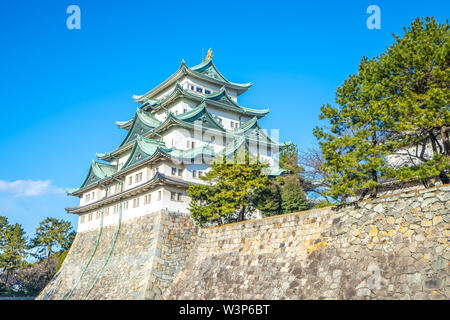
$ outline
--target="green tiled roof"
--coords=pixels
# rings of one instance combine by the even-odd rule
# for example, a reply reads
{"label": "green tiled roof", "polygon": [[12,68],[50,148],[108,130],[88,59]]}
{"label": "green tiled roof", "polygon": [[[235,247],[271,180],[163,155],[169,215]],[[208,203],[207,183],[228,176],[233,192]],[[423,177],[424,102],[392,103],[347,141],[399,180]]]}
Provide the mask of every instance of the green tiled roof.
{"label": "green tiled roof", "polygon": [[116,125],[120,128],[122,128],[128,130],[130,129],[133,123],[136,119],[136,118],[143,123],[148,126],[153,128],[159,126],[161,122],[160,121],[156,119],[154,115],[139,108],[138,108],[133,118],[127,121],[116,121]]}
{"label": "green tiled roof", "polygon": [[255,117],[244,123],[238,128],[234,129],[233,132],[236,135],[244,135],[249,138],[255,141],[259,141],[265,143],[275,145],[280,145],[280,144],[272,139],[259,125],[256,117]]}
{"label": "green tiled roof", "polygon": [[215,66],[212,59],[209,59],[197,65],[189,68],[192,71],[196,72],[213,79],[219,81],[229,84],[232,84],[243,88],[247,88],[251,87],[252,83],[247,83],[243,84],[233,83],[227,80],[218,70]]}
{"label": "green tiled roof", "polygon": [[187,122],[194,123],[201,120],[203,126],[210,128],[215,129],[222,131],[225,131],[224,127],[221,125],[209,111],[204,101],[195,108],[180,115],[174,116],[178,119]]}
{"label": "green tiled roof", "polygon": [[155,100],[154,99],[155,103],[151,104],[144,102],[141,106],[142,109],[148,111],[148,110],[157,111],[164,107],[164,106],[177,98],[181,96],[199,102],[199,103],[204,102],[208,104],[213,105],[220,108],[228,110],[232,110],[243,114],[256,116],[260,118],[268,114],[270,110],[268,109],[255,109],[241,106],[235,102],[232,98],[227,95],[225,87],[222,87],[217,91],[210,94],[204,95],[197,94],[188,90],[183,89],[179,82],[177,82],[173,91],[165,98],[161,100]]}
{"label": "green tiled roof", "polygon": [[107,177],[112,175],[117,172],[117,167],[114,165],[98,162],[93,160],[90,167],[88,174],[85,180],[81,186],[77,189],[67,190],[68,193],[73,193],[77,191],[88,187]]}
{"label": "green tiled roof", "polygon": [[133,121],[130,127],[127,135],[123,141],[119,146],[119,148],[135,140],[137,135],[142,135],[147,133],[151,130],[159,126],[161,122],[157,120],[154,116],[140,109],[138,109],[133,119]]}
{"label": "green tiled roof", "polygon": [[184,163],[186,162],[190,163],[194,159],[201,156],[207,159],[214,157],[214,153],[208,145],[187,150],[181,150],[173,148],[167,148],[155,142],[155,140],[150,139],[140,136],[138,136],[134,147],[127,161],[122,168],[121,171],[131,168],[138,164],[151,159],[159,154],[179,161]]}
{"label": "green tiled roof", "polygon": [[245,83],[241,84],[228,81],[218,70],[211,59],[190,68],[188,68],[183,60],[178,70],[158,86],[152,90],[143,95],[134,95],[133,97],[137,102],[144,103],[148,100],[152,100],[157,95],[170,86],[176,81],[187,75],[203,80],[210,81],[220,86],[223,85],[227,87],[232,88],[237,91],[238,95],[246,91],[251,87],[252,83]]}
{"label": "green tiled roof", "polygon": [[270,176],[278,176],[285,172],[286,171],[278,166],[269,166],[263,170],[263,174]]}
{"label": "green tiled roof", "polygon": [[131,126],[127,135],[119,147],[114,151],[103,153],[97,153],[98,159],[108,161],[114,158],[114,153],[130,145],[135,140],[138,135],[149,137],[159,137],[165,131],[173,126],[193,129],[198,122],[201,121],[201,129],[215,132],[219,135],[229,135],[238,136],[245,135],[252,141],[275,145],[279,144],[272,140],[260,127],[257,121],[258,119],[256,116],[244,123],[238,128],[231,130],[225,129],[215,118],[209,111],[205,100],[193,109],[177,116],[170,112],[164,122],[160,122],[156,119],[152,120],[152,125],[159,123],[155,128],[148,126],[144,123],[145,119],[143,115],[148,115],[148,112],[138,110],[134,118]]}

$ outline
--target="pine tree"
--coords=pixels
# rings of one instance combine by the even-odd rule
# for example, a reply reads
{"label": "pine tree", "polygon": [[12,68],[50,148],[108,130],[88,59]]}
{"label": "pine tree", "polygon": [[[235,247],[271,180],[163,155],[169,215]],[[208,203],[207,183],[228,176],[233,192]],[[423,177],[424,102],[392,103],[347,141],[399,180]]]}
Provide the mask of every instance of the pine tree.
{"label": "pine tree", "polygon": [[[395,41],[379,59],[384,79],[382,83],[382,89],[385,93],[384,102],[390,109],[396,110],[395,114],[397,118],[392,127],[392,139],[395,143],[396,152],[405,156],[410,162],[405,166],[392,170],[390,174],[402,180],[423,179],[438,175],[443,183],[449,183],[448,172],[450,165],[450,144],[449,140],[450,126],[450,38],[448,21],[444,24],[438,24],[434,18],[427,17],[425,20],[417,18],[405,31],[403,38],[395,35]],[[432,152],[425,152],[425,148]]]}
{"label": "pine tree", "polygon": [[282,201],[280,185],[278,180],[273,178],[268,180],[265,186],[263,187],[256,193],[254,201],[256,208],[261,211],[263,217],[277,215],[282,213]]}
{"label": "pine tree", "polygon": [[1,252],[5,242],[7,229],[9,225],[8,218],[3,216],[0,216],[0,254]]}
{"label": "pine tree", "polygon": [[304,168],[299,165],[299,151],[297,145],[291,143],[284,146],[280,151],[280,157],[279,166],[285,170],[284,174],[276,179],[279,186],[281,202],[281,213],[288,213],[305,210],[309,208],[306,194],[304,190],[313,185],[300,174],[304,172]]}
{"label": "pine tree", "polygon": [[302,186],[298,179],[294,179],[286,177],[282,180],[282,184],[280,188],[281,198],[281,208],[283,213],[288,213],[306,210],[310,208],[309,207],[306,195],[303,190]]}
{"label": "pine tree", "polygon": [[[427,18],[425,26],[420,18],[415,20],[402,38],[395,36],[396,42],[381,55],[373,59],[363,58],[356,74],[352,75],[336,91],[336,101],[339,106],[324,105],[321,109],[320,119],[327,119],[330,124],[330,129],[315,128],[314,135],[318,138],[325,162],[321,167],[326,173],[330,186],[328,194],[343,201],[350,195],[355,195],[355,190],[362,191],[362,196],[369,192],[372,197],[377,195],[380,177],[394,177],[404,180],[429,178],[438,174],[443,182],[448,182],[447,172],[450,167],[449,158],[448,136],[450,120],[449,98],[449,64],[450,58],[448,24],[440,25],[433,19]],[[411,163],[404,163],[399,167],[395,167],[387,159],[394,154],[402,154],[412,159]],[[432,157],[428,157],[426,153],[410,153],[418,144],[431,145]]]}
{"label": "pine tree", "polygon": [[34,238],[31,240],[30,247],[36,250],[35,256],[40,259],[46,259],[47,278],[50,278],[50,257],[58,250],[63,251],[68,250],[76,234],[73,232],[71,223],[67,221],[54,218],[47,218],[41,222],[36,230]]}
{"label": "pine tree", "polygon": [[[21,225],[17,223],[13,225],[7,225],[3,230],[4,234],[2,246],[0,248],[0,268],[6,270],[6,276],[5,285],[7,285],[9,276],[11,271],[20,267],[24,264],[24,259],[26,256],[26,238],[25,233]],[[2,223],[5,227],[5,221],[8,221],[3,219]]]}
{"label": "pine tree", "polygon": [[265,186],[267,182],[267,177],[262,174],[262,170],[268,166],[257,161],[252,161],[247,153],[244,160],[231,162],[224,157],[215,161],[211,165],[211,170],[205,174],[202,178],[208,184],[190,185],[187,192],[191,198],[190,209],[193,219],[202,226],[207,222],[217,221],[220,224],[233,221],[244,221],[247,213],[255,208],[255,196],[259,190]]}
{"label": "pine tree", "polygon": [[342,86],[337,89],[336,100],[340,107],[336,108],[328,104],[321,107],[320,119],[328,119],[331,125],[330,132],[326,132],[323,128],[315,128],[314,133],[319,140],[323,155],[326,162],[322,167],[328,174],[328,179],[331,186],[328,192],[334,198],[343,197],[355,194],[355,190],[370,190],[372,198],[376,196],[379,183],[379,177],[385,168],[384,158],[391,151],[390,145],[387,141],[385,132],[389,127],[391,122],[390,111],[382,102],[383,92],[375,84],[381,80],[382,76],[378,71],[378,61],[363,58],[358,69],[358,73],[349,77]]}

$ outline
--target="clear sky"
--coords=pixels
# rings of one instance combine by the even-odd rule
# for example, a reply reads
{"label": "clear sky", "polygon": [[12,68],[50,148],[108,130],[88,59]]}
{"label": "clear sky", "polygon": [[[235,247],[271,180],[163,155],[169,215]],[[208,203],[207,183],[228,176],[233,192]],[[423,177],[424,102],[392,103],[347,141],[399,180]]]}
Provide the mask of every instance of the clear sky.
{"label": "clear sky", "polygon": [[[64,207],[76,205],[79,199],[66,196],[64,189],[81,186],[95,153],[115,150],[126,134],[114,125],[115,120],[130,120],[138,106],[131,95],[146,93],[176,71],[183,58],[189,67],[200,63],[208,48],[212,47],[216,66],[231,82],[253,82],[253,87],[239,98],[240,105],[256,108],[270,108],[271,112],[260,124],[267,129],[280,129],[280,140],[294,142],[302,149],[312,146],[315,141],[311,131],[317,124],[321,104],[334,102],[335,89],[351,74],[355,72],[361,58],[377,56],[394,41],[391,33],[400,34],[417,17],[433,16],[443,24],[450,13],[450,2],[442,0],[338,1],[143,1],[57,0],[35,1],[14,0],[0,2],[0,174],[0,214],[23,225],[27,233],[32,234],[40,221],[49,216],[70,220],[76,227],[76,218],[64,212]],[[70,30],[66,27],[67,7],[73,3],[81,8],[81,30]],[[368,5],[378,5],[381,10],[381,29],[367,29]]]}

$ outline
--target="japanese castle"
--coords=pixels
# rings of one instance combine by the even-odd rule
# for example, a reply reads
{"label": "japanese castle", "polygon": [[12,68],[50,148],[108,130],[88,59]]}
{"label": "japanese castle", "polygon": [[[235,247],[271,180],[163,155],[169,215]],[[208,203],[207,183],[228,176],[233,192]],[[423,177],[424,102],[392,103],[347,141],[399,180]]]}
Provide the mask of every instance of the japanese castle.
{"label": "japanese castle", "polygon": [[87,177],[78,189],[67,190],[68,195],[80,197],[80,204],[74,207],[66,208],[66,212],[79,215],[78,232],[95,229],[103,226],[112,225],[144,215],[163,210],[188,214],[190,199],[186,192],[189,184],[206,183],[200,178],[209,170],[211,161],[216,157],[231,157],[241,150],[245,150],[262,161],[270,163],[265,174],[272,176],[280,175],[283,170],[279,168],[277,159],[280,145],[274,135],[270,136],[258,125],[258,120],[268,114],[269,109],[256,109],[244,107],[238,104],[237,98],[251,87],[251,83],[242,84],[230,82],[221,74],[213,63],[211,51],[208,51],[208,56],[202,63],[193,67],[187,67],[184,60],[176,72],[158,86],[143,95],[133,95],[134,99],[139,105],[132,119],[115,124],[125,132],[125,137],[121,144],[113,151],[97,154],[97,161],[92,161]]}

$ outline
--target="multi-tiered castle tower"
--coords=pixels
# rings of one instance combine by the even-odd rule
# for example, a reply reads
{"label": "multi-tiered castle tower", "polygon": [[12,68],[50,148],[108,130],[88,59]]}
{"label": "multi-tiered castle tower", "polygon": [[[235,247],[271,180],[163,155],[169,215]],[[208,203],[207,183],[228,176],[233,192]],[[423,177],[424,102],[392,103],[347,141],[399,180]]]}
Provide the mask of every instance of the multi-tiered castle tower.
{"label": "multi-tiered castle tower", "polygon": [[69,190],[67,194],[80,197],[80,205],[66,209],[68,213],[79,215],[78,231],[80,232],[118,223],[150,213],[162,210],[185,213],[189,212],[189,198],[186,191],[190,183],[204,183],[200,178],[210,167],[211,160],[218,156],[232,157],[239,150],[245,149],[260,159],[269,163],[267,175],[279,175],[282,171],[277,164],[278,142],[271,138],[258,124],[258,120],[268,114],[268,109],[253,109],[238,105],[237,98],[251,87],[251,83],[241,84],[230,82],[217,70],[209,53],[206,60],[196,66],[188,68],[183,60],[177,71],[166,80],[146,94],[133,97],[140,105],[132,119],[122,122],[116,122],[118,127],[128,132],[118,148],[110,152],[96,154],[99,161],[92,161],[87,177],[78,189]]}

